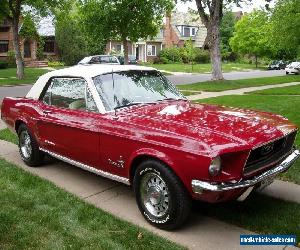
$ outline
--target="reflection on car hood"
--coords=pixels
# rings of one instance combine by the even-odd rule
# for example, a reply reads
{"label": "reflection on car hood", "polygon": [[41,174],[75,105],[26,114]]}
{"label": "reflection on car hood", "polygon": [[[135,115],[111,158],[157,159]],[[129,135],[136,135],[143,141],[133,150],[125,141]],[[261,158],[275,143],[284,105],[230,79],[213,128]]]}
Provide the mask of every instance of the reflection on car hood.
{"label": "reflection on car hood", "polygon": [[134,125],[133,127],[142,127],[150,133],[158,133],[160,140],[162,136],[167,140],[171,137],[175,137],[179,140],[183,140],[179,143],[187,143],[187,141],[197,141],[201,144],[202,150],[219,151],[225,152],[237,146],[243,148],[248,149],[280,137],[295,130],[296,126],[281,116],[268,113],[213,105],[197,104],[192,104],[186,101],[172,101],[168,102],[160,102],[157,104],[139,106],[135,106],[124,110],[119,115],[121,121]]}

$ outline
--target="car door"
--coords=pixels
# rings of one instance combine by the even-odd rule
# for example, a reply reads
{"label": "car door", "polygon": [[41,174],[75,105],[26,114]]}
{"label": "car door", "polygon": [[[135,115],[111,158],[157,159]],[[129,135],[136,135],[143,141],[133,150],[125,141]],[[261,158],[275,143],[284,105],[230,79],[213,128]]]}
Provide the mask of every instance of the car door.
{"label": "car door", "polygon": [[81,78],[65,77],[53,77],[48,83],[40,99],[41,110],[43,114],[37,123],[39,138],[42,145],[43,149],[78,162],[99,168],[99,133],[98,119],[101,114],[97,113],[97,108],[90,91],[85,80]]}

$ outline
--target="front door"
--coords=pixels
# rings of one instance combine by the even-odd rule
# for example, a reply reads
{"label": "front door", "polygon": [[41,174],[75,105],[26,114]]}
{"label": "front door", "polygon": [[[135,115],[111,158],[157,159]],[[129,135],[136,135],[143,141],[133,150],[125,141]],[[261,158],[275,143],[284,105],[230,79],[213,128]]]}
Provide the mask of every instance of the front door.
{"label": "front door", "polygon": [[42,115],[38,123],[38,134],[42,148],[59,155],[93,167],[100,168],[99,163],[99,150],[100,146],[99,135],[99,117],[102,116],[98,112],[94,101],[90,93],[85,80],[81,78],[52,78],[48,84],[48,88],[43,95],[41,102]]}
{"label": "front door", "polygon": [[24,43],[24,58],[31,58],[31,45],[30,41],[26,40]]}

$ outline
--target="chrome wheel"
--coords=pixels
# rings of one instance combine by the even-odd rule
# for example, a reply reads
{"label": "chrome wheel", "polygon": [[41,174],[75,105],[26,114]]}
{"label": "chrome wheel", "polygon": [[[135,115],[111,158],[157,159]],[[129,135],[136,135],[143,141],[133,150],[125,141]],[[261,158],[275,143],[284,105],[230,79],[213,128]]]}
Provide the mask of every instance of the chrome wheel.
{"label": "chrome wheel", "polygon": [[151,172],[152,173],[147,173],[142,177],[140,189],[141,199],[146,210],[152,215],[156,217],[162,217],[168,212],[169,206],[169,193],[168,188],[165,182],[164,181],[158,174]]}
{"label": "chrome wheel", "polygon": [[27,159],[29,159],[31,157],[32,153],[31,139],[29,133],[25,130],[20,133],[19,143],[21,152],[23,157]]}

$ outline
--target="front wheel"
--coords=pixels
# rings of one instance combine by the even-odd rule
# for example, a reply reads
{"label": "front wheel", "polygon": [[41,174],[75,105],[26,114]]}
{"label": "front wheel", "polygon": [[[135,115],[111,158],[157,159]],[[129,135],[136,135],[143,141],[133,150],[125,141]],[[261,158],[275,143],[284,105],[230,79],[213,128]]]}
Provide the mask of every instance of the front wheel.
{"label": "front wheel", "polygon": [[22,159],[26,164],[27,165],[33,167],[41,165],[43,161],[44,155],[39,149],[39,147],[36,141],[30,132],[25,124],[21,124],[18,130],[19,144],[19,151]]}
{"label": "front wheel", "polygon": [[138,206],[145,219],[151,224],[159,228],[170,230],[180,227],[186,220],[190,212],[191,204],[191,200],[185,188],[179,179],[174,173],[174,172],[161,162],[153,160],[147,160],[139,165],[136,171],[133,184]]}

